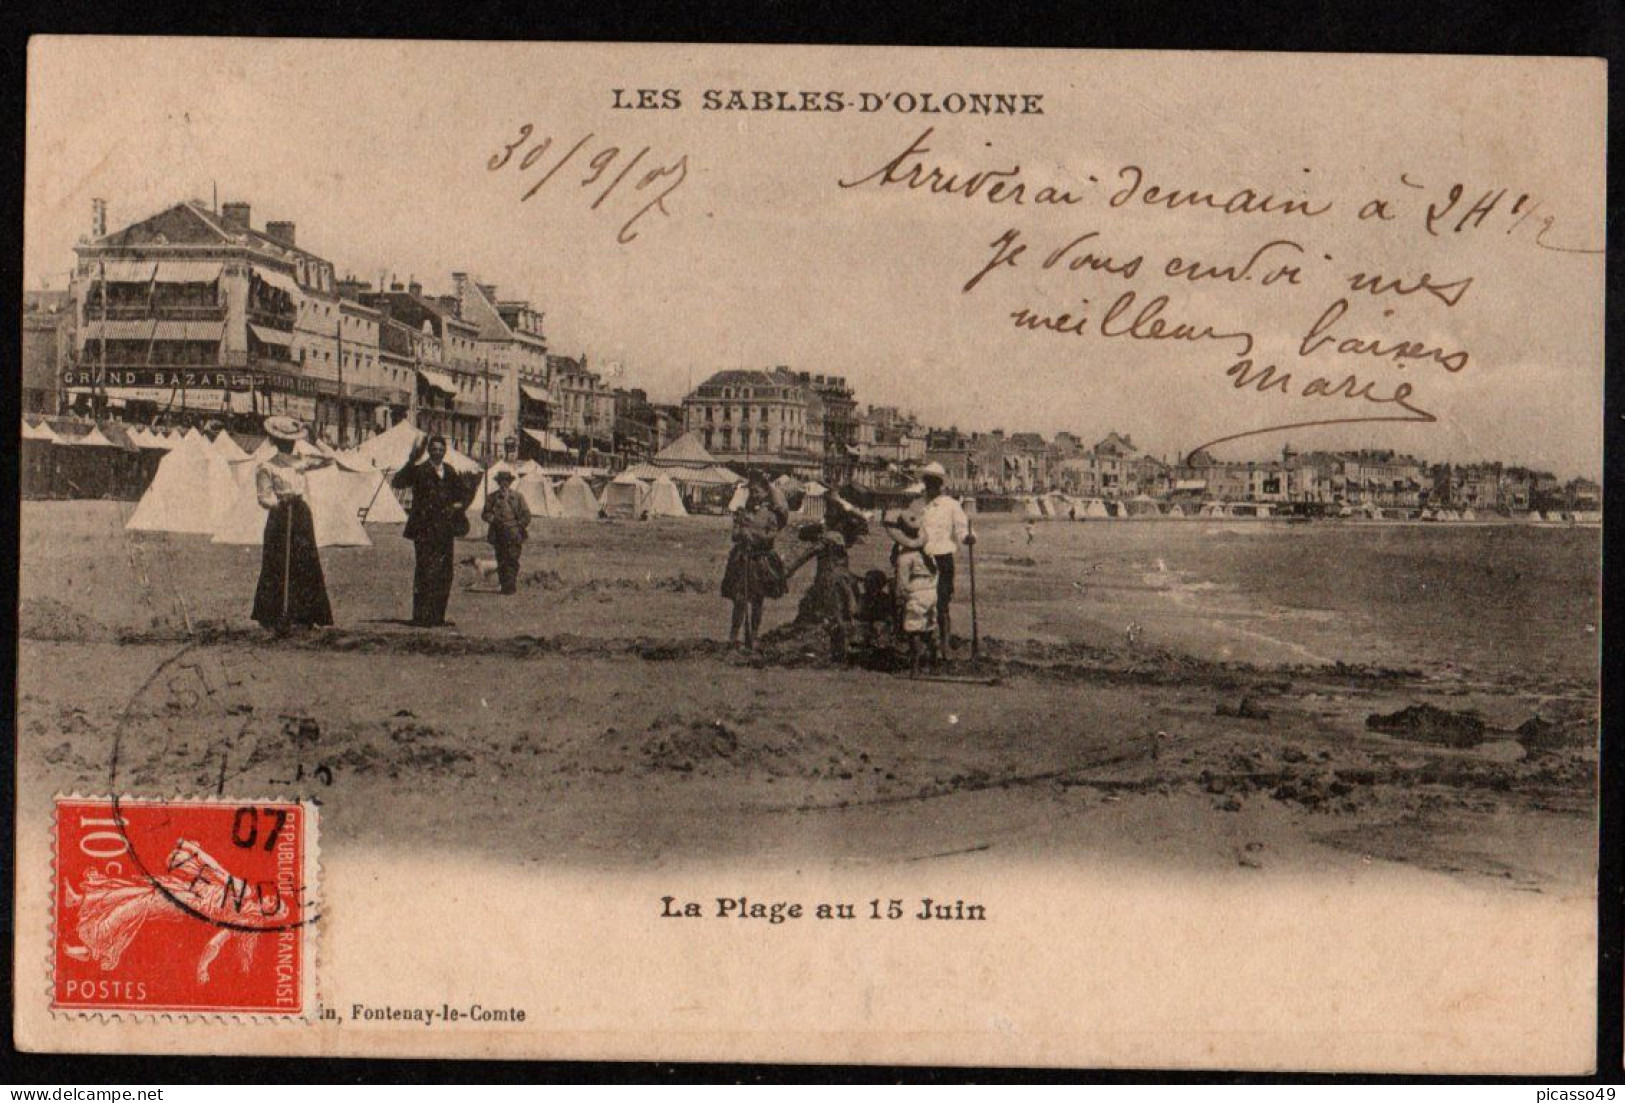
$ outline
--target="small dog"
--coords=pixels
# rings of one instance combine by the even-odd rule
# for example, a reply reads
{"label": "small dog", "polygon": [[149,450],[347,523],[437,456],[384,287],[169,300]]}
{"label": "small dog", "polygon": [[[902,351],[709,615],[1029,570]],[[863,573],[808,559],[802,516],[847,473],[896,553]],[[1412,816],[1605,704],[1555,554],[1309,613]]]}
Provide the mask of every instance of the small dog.
{"label": "small dog", "polygon": [[493,580],[497,577],[498,569],[497,562],[494,556],[468,556],[458,562],[462,565],[473,567],[476,576],[469,584],[469,589],[480,583]]}

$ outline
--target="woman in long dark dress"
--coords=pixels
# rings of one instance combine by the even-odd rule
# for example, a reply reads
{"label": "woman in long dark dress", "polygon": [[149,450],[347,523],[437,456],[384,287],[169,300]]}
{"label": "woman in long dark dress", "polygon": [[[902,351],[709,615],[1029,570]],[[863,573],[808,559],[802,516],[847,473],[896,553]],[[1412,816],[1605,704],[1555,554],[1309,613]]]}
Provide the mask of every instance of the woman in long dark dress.
{"label": "woman in long dark dress", "polygon": [[256,491],[260,505],[268,511],[264,533],[262,566],[254,602],[253,619],[263,626],[284,633],[294,628],[332,625],[333,618],[317,548],[313,516],[308,500],[307,471],[328,465],[327,458],[301,458],[294,454],[295,443],[303,436],[301,424],[291,417],[273,416],[266,419],[265,428],[278,453],[257,466],[255,473]]}
{"label": "woman in long dark dress", "polygon": [[729,644],[735,646],[743,629],[745,649],[753,651],[759,631],[764,599],[784,597],[788,586],[784,565],[774,546],[777,536],[788,520],[788,508],[781,493],[759,471],[750,480],[747,501],[735,514],[731,538],[732,546],[721,587],[721,594],[733,603]]}

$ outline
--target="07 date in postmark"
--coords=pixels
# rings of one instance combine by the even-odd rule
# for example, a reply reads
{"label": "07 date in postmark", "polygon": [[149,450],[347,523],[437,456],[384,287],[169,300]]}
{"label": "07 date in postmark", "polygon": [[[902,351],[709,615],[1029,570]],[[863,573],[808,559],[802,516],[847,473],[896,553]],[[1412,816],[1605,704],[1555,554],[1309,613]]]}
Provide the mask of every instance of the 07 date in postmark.
{"label": "07 date in postmark", "polygon": [[58,797],[55,803],[51,1009],[69,1013],[239,1014],[297,1018],[312,1015],[315,1005],[312,925],[316,918],[316,806],[311,802]]}

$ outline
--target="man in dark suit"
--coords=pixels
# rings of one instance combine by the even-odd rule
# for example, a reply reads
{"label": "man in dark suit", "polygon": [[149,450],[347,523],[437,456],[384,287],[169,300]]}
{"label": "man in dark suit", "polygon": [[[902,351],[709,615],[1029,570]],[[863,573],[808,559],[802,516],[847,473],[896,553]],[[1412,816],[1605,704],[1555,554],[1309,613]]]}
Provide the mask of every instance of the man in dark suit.
{"label": "man in dark suit", "polygon": [[405,466],[391,479],[394,488],[411,490],[412,508],[403,535],[415,543],[415,567],[413,591],[413,624],[420,627],[437,627],[445,625],[445,612],[454,575],[454,540],[468,531],[465,512],[472,498],[466,481],[445,461],[446,443],[443,437],[419,438]]}

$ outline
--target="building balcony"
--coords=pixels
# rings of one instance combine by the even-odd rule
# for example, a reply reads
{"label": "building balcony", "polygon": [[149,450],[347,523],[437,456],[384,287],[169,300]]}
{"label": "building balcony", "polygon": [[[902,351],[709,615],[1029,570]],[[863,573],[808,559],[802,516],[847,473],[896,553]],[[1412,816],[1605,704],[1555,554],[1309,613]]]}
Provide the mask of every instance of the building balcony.
{"label": "building balcony", "polygon": [[85,319],[87,323],[97,321],[104,317],[108,320],[180,320],[223,321],[227,315],[227,307],[225,303],[207,304],[189,304],[157,302],[149,303],[144,301],[139,303],[126,303],[110,304],[104,309],[96,302],[85,303]]}
{"label": "building balcony", "polygon": [[247,319],[250,323],[284,331],[291,331],[294,327],[297,318],[293,312],[280,313],[258,308],[250,308],[247,312]]}

